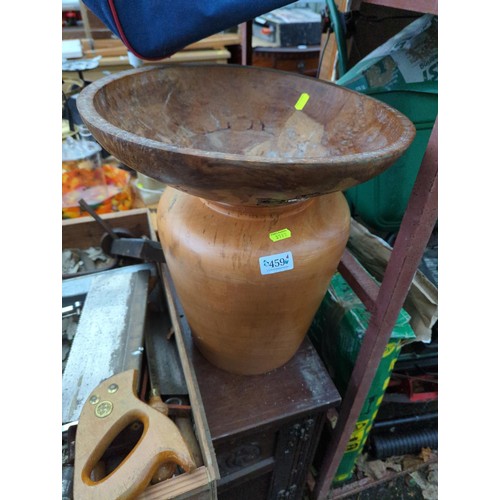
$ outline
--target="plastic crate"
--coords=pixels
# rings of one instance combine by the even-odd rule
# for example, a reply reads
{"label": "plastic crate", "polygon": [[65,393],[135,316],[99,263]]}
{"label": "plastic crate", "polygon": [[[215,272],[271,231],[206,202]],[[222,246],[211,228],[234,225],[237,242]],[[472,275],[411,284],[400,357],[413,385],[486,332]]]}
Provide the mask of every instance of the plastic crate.
{"label": "plastic crate", "polygon": [[399,230],[405,210],[427,146],[438,111],[438,81],[407,84],[405,90],[397,90],[371,89],[363,92],[393,107],[412,120],[416,128],[416,136],[410,147],[399,160],[385,172],[366,182],[349,189],[345,193],[353,215],[358,216],[368,225],[378,230],[393,231]]}

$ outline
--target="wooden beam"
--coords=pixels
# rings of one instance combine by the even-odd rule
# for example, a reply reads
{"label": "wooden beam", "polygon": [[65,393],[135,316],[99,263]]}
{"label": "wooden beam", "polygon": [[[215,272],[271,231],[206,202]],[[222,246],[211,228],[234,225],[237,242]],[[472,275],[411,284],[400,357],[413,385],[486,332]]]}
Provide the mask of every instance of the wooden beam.
{"label": "wooden beam", "polygon": [[399,9],[422,13],[438,14],[438,0],[363,0],[363,3],[394,8]]}
{"label": "wooden beam", "polygon": [[184,334],[189,327],[181,304],[176,292],[169,270],[166,264],[161,264],[160,269],[163,286],[167,300],[168,307],[172,323],[175,333],[175,337],[181,363],[183,367],[186,383],[188,388],[196,434],[200,447],[211,487],[215,487],[216,481],[220,479],[220,475],[210,432],[198,383],[196,378],[196,374],[192,360],[187,351]]}
{"label": "wooden beam", "polygon": [[88,16],[88,12],[87,8],[84,3],[80,0],[79,0],[80,10],[81,15],[84,29],[85,35],[86,38],[91,40],[92,38],[91,30],[89,21]]}
{"label": "wooden beam", "polygon": [[158,483],[147,488],[137,497],[137,500],[163,500],[167,498],[174,499],[189,499],[193,498],[202,499],[210,499],[214,498],[211,493],[209,487],[211,481],[206,467],[202,466],[189,474],[185,473],[167,480]]}
{"label": "wooden beam", "polygon": [[318,79],[327,81],[334,82],[336,78],[336,68],[338,56],[338,48],[335,34],[330,31],[326,34],[322,34],[322,50],[320,56]]}
{"label": "wooden beam", "polygon": [[338,267],[339,272],[364,304],[368,311],[372,312],[375,310],[375,306],[379,289],[378,285],[360,263],[355,258],[347,248],[342,257]]}

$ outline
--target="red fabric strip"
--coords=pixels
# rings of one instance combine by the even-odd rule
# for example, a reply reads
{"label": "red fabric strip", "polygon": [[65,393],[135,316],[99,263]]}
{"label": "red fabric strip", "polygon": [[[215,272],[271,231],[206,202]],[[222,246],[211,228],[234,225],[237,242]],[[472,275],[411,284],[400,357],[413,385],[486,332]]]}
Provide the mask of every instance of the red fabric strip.
{"label": "red fabric strip", "polygon": [[139,58],[152,61],[160,60],[170,56],[151,58],[146,58],[141,55],[132,47],[125,34],[122,28],[117,11],[114,4],[114,0],[108,0],[108,3],[118,30],[121,38],[123,42],[131,53],[132,53]]}

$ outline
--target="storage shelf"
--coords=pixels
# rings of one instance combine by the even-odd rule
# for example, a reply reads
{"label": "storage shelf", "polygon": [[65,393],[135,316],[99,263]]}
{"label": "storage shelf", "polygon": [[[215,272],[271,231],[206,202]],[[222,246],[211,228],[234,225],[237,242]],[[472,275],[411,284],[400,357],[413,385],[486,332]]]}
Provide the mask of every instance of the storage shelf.
{"label": "storage shelf", "polygon": [[[339,271],[371,313],[370,321],[340,409],[338,421],[326,450],[313,491],[313,498],[322,500],[326,499],[354,428],[374,378],[385,348],[390,338],[399,313],[406,299],[414,276],[418,268],[437,220],[438,212],[438,122],[437,117],[424,156],[380,287],[371,278],[367,272],[346,249],[339,266]],[[396,8],[416,12],[438,14],[438,0],[411,1],[407,0],[369,0],[364,3]]]}
{"label": "storage shelf", "polygon": [[438,0],[363,0],[362,4],[363,3],[394,8],[416,12],[424,13],[428,13],[438,15]]}
{"label": "storage shelf", "polygon": [[437,118],[396,240],[381,284],[378,292],[358,263],[348,253],[344,254],[339,270],[343,276],[352,286],[372,314],[369,324],[340,409],[338,421],[327,449],[314,491],[314,498],[323,500],[327,498],[332,480],[335,476],[356,423],[374,378],[385,348],[390,338],[399,313],[406,299],[409,289],[437,220],[438,202],[437,198],[438,160],[438,123]]}

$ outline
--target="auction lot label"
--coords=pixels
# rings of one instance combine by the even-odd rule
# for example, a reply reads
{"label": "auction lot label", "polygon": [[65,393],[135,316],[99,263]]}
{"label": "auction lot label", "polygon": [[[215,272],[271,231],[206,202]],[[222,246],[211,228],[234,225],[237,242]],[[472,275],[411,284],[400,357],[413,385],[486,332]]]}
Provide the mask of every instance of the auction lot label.
{"label": "auction lot label", "polygon": [[294,266],[292,252],[291,251],[281,253],[267,256],[259,257],[260,270],[262,275],[272,274],[289,270],[293,270]]}

